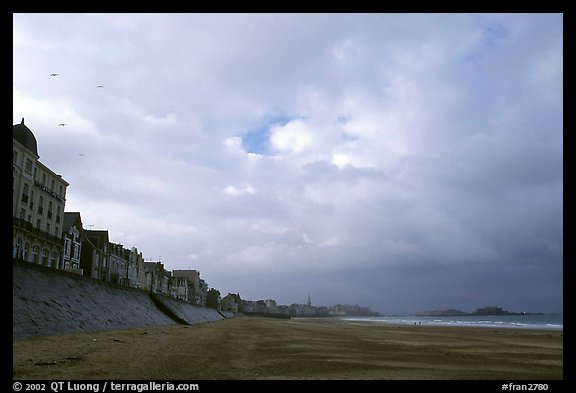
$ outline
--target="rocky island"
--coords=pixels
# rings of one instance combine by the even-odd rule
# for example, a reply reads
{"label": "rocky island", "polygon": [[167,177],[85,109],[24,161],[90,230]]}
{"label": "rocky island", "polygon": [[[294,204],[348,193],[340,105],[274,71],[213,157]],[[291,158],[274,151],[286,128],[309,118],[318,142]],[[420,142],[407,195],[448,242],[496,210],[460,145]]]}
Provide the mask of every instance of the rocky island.
{"label": "rocky island", "polygon": [[453,309],[442,309],[427,311],[423,311],[415,313],[416,316],[481,316],[504,315],[543,315],[543,313],[512,312],[503,309],[499,307],[493,306],[484,306],[486,307],[478,308],[472,312],[467,312],[459,310]]}

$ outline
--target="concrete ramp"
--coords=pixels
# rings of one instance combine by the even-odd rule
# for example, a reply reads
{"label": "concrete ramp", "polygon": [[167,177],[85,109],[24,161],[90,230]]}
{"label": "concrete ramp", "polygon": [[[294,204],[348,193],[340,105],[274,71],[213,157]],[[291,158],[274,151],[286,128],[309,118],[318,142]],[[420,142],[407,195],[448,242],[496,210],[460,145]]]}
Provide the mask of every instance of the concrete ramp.
{"label": "concrete ramp", "polygon": [[220,314],[224,316],[224,318],[232,318],[236,316],[236,314],[234,312],[230,311],[219,311]]}
{"label": "concrete ramp", "polygon": [[151,294],[156,301],[159,302],[169,310],[168,313],[173,313],[176,318],[173,318],[178,321],[182,321],[188,324],[193,324],[205,322],[211,322],[224,319],[224,316],[222,315],[215,309],[198,306],[184,301],[156,294]]}

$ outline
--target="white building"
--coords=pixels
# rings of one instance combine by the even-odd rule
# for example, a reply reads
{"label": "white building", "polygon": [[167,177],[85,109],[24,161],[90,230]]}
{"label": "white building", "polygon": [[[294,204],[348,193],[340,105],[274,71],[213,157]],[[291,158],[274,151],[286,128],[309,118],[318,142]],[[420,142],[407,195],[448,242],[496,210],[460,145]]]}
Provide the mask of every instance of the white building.
{"label": "white building", "polygon": [[32,132],[24,123],[24,118],[21,123],[13,126],[13,258],[59,269],[63,254],[62,230],[64,223],[64,212],[66,192],[68,184],[62,177],[51,170],[39,161],[36,138]]}

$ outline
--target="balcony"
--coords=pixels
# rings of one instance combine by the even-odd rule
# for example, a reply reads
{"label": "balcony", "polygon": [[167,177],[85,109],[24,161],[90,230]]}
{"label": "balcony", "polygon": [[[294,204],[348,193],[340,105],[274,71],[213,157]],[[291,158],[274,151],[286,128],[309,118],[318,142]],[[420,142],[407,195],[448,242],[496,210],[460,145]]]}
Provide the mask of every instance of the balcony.
{"label": "balcony", "polygon": [[35,237],[45,241],[51,243],[61,246],[63,242],[60,238],[33,226],[32,224],[23,219],[18,218],[13,216],[13,228],[17,228],[23,230],[27,232],[31,235]]}

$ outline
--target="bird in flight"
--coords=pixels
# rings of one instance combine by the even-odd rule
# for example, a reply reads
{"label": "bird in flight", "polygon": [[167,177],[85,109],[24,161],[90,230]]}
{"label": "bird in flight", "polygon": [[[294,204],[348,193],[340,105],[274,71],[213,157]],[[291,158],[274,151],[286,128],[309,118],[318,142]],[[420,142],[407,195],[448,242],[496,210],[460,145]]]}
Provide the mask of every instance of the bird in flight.
{"label": "bird in flight", "polygon": [[81,157],[82,157],[85,155],[82,153],[77,154]]}
{"label": "bird in flight", "polygon": [[59,126],[65,126],[68,124],[64,123],[60,123]]}
{"label": "bird in flight", "polygon": [[58,73],[51,73],[50,76],[55,77],[59,75]]}
{"label": "bird in flight", "polygon": [[98,85],[95,87],[99,88],[103,88],[105,86],[101,85]]}

